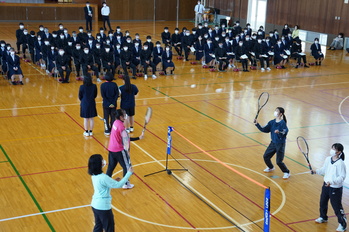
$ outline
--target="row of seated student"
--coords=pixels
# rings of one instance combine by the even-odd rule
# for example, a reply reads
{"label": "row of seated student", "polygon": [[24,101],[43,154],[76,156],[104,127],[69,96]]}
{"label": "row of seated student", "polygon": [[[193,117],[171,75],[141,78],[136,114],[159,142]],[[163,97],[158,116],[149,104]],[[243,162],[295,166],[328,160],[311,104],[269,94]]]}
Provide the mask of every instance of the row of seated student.
{"label": "row of seated student", "polygon": [[[285,64],[291,56],[297,60],[296,68],[298,68],[302,59],[306,66],[306,57],[301,48],[301,42],[298,37],[294,38],[291,31],[284,28],[283,35],[279,36],[276,30],[271,32],[266,37],[262,27],[254,34],[249,25],[240,32],[238,23],[232,28],[225,28],[224,24],[220,27],[210,28],[206,23],[203,27],[201,24],[191,32],[184,27],[180,33],[177,27],[172,35],[166,26],[161,34],[162,41],[165,46],[164,50],[158,40],[155,47],[150,36],[146,36],[146,42],[142,44],[139,34],[135,34],[135,39],[131,39],[129,31],[121,32],[121,28],[117,27],[115,32],[111,31],[105,33],[102,27],[94,38],[90,31],[84,32],[83,28],[79,27],[79,33],[73,31],[71,36],[63,25],[59,24],[59,30],[51,32],[41,24],[37,33],[33,31],[29,33],[21,22],[16,32],[17,44],[17,52],[22,48],[23,57],[26,58],[26,49],[29,49],[32,61],[46,67],[48,73],[52,73],[56,67],[59,72],[63,83],[69,82],[69,75],[71,71],[71,59],[74,64],[77,76],[81,76],[80,69],[84,75],[89,69],[95,72],[98,82],[102,65],[105,71],[111,71],[114,75],[117,67],[127,73],[127,68],[131,68],[134,79],[138,68],[142,66],[146,79],[148,66],[152,68],[153,78],[156,78],[155,71],[158,64],[162,63],[162,70],[170,70],[168,74],[172,73],[175,65],[172,61],[172,48],[176,49],[179,59],[183,54],[186,62],[190,53],[194,53],[197,61],[201,61],[204,67],[212,67],[215,63],[219,63],[219,71],[223,71],[228,67],[234,67],[234,60],[241,62],[244,71],[248,71],[248,60],[253,68],[259,60],[261,64],[261,70],[265,70],[265,62],[267,70],[271,70],[269,61],[273,61],[277,68],[285,68]],[[319,39],[315,39],[314,43],[311,47],[311,52],[316,61],[316,65],[320,65],[323,58],[321,47],[318,43]],[[2,66],[6,65],[6,54],[2,51]],[[3,51],[6,42],[1,42]],[[63,77],[63,71],[67,73]]]}

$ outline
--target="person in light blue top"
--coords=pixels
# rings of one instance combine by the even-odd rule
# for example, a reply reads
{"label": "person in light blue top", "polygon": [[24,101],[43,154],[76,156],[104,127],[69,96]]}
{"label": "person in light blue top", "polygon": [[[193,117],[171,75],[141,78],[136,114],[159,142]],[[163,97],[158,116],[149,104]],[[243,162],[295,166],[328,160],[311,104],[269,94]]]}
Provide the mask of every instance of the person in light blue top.
{"label": "person in light blue top", "polygon": [[263,157],[267,167],[263,172],[271,172],[275,169],[270,159],[276,154],[277,154],[276,160],[277,164],[284,174],[282,179],[288,179],[290,176],[290,172],[286,165],[285,165],[283,161],[285,154],[286,137],[288,132],[287,122],[284,108],[278,106],[275,110],[274,115],[275,119],[269,121],[267,125],[263,127],[255,120],[254,122],[257,128],[262,132],[266,133],[270,133],[271,137],[271,141],[265,152]]}
{"label": "person in light blue top", "polygon": [[114,216],[113,215],[111,202],[112,200],[110,193],[111,188],[121,188],[128,180],[133,173],[132,167],[129,168],[127,174],[119,181],[113,179],[107,175],[103,173],[102,169],[106,164],[106,162],[100,154],[94,154],[89,158],[88,165],[88,172],[91,176],[94,189],[94,193],[91,204],[95,219],[95,224],[93,232],[103,232],[103,228],[105,232],[114,232],[115,230]]}

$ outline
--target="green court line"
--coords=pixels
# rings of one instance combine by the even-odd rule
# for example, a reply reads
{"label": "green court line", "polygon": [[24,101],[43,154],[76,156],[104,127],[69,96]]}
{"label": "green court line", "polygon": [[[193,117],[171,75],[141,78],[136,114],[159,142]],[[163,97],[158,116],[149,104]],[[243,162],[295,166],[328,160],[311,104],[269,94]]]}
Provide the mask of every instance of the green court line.
{"label": "green court line", "polygon": [[[267,146],[256,140],[248,136],[225,124],[210,116],[188,105],[162,92],[161,91],[154,88],[152,88],[152,89],[173,100],[183,105],[208,118],[218,123],[231,130],[257,143],[265,147],[267,147]],[[285,155],[285,157],[294,162],[306,168],[308,168],[308,166],[301,163],[295,160],[290,157]],[[349,189],[349,187],[343,185],[344,188]],[[341,123],[336,123],[339,124]]]}
{"label": "green court line", "polygon": [[[225,124],[210,116],[188,105],[187,104],[180,101],[175,98],[172,97],[162,92],[161,91],[154,88],[151,88],[154,90],[171,99],[187,107],[204,116],[222,125],[227,128],[228,128],[233,131],[249,139],[265,147],[267,147],[267,146],[256,140],[248,136],[233,128]],[[284,156],[287,158],[304,167],[308,168],[309,167],[305,165],[291,158],[292,157]]]}
{"label": "green court line", "polygon": [[[10,158],[7,154],[1,144],[0,147],[0,148],[8,161],[12,167],[18,177],[27,191],[30,196],[37,207],[39,209],[40,213],[42,213],[44,212],[36,199],[26,183],[22,177],[19,172]],[[42,214],[42,215],[49,227],[52,232],[55,232],[55,230],[52,225],[51,223],[45,214]]]}
{"label": "green court line", "polygon": [[[247,80],[235,81],[223,82],[213,83],[197,84],[197,86],[201,85],[205,85],[222,84],[241,83],[250,82],[258,81],[256,82],[262,81],[266,81],[283,80],[294,79],[305,78],[324,77],[329,76],[348,75],[349,73],[338,73],[336,74],[329,74],[310,76],[299,76],[280,78],[263,79],[253,80]],[[179,86],[169,86],[155,87],[159,89],[162,88],[170,88],[183,87],[187,87],[191,85],[181,85]],[[203,74],[201,73],[194,73],[197,74]],[[177,75],[181,75],[183,74],[179,74]]]}
{"label": "green court line", "polygon": [[[288,128],[291,130],[295,129],[310,128],[314,127],[329,126],[343,124],[347,124],[344,122],[340,122],[338,123],[334,123],[326,124],[316,125],[306,126],[298,127]],[[250,132],[244,133],[245,135],[252,134],[262,133],[264,132],[257,131],[255,132]]]}
{"label": "green court line", "polygon": [[0,161],[0,163],[3,163],[8,162],[10,161]]}

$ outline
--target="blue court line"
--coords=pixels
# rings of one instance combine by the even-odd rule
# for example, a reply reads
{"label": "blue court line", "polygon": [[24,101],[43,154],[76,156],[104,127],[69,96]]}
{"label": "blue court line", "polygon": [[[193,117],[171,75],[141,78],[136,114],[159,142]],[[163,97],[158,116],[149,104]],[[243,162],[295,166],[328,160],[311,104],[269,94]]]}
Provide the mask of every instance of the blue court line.
{"label": "blue court line", "polygon": [[55,230],[51,223],[47,217],[36,199],[26,183],[21,175],[8,155],[5,151],[1,144],[0,147],[0,148],[5,156],[7,160],[10,164],[18,177],[25,188],[32,199],[36,206],[40,212],[41,213],[43,213],[42,215],[49,227],[52,232],[55,232]]}

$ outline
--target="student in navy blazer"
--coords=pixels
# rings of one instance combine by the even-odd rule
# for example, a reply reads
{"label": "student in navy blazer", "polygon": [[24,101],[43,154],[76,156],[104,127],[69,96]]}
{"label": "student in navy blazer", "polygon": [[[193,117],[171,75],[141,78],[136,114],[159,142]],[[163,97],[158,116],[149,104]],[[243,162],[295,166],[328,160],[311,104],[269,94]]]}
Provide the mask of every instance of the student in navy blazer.
{"label": "student in navy blazer", "polygon": [[19,84],[23,85],[22,78],[23,80],[23,75],[22,71],[20,67],[20,60],[19,56],[16,55],[14,49],[12,48],[10,49],[10,53],[7,57],[8,71],[8,77],[11,78],[12,84],[15,85],[16,85],[15,79],[15,75],[18,75],[20,80]]}
{"label": "student in navy blazer", "polygon": [[313,43],[310,48],[311,50],[311,54],[314,58],[315,59],[315,63],[316,65],[320,65],[321,67],[321,63],[324,58],[324,56],[321,50],[321,45],[319,43],[319,38],[315,38]]}

